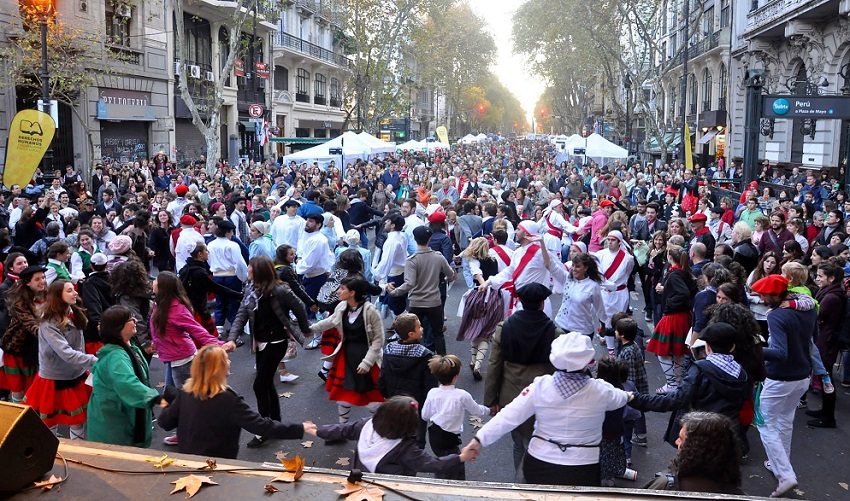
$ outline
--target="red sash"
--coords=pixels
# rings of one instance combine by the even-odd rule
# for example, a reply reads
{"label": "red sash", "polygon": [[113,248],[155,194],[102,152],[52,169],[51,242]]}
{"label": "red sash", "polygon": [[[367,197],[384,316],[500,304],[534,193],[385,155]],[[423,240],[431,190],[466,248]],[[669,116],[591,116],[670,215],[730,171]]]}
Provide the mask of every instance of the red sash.
{"label": "red sash", "polygon": [[552,225],[549,219],[549,214],[545,219],[546,223],[549,228],[547,233],[560,239],[562,238],[564,233],[563,230]]}
{"label": "red sash", "polygon": [[532,244],[526,251],[512,275],[511,280],[503,285],[502,288],[510,293],[511,296],[509,306],[508,314],[512,313],[517,301],[516,287],[515,283],[517,279],[534,256],[540,249],[540,245]]}
{"label": "red sash", "polygon": [[625,257],[626,253],[621,249],[620,249],[614,260],[609,268],[603,274],[606,279],[610,279],[617,270],[622,263]]}
{"label": "red sash", "polygon": [[507,254],[504,249],[497,245],[493,247],[492,248],[496,254],[500,257],[505,264],[506,265],[510,265],[511,258]]}

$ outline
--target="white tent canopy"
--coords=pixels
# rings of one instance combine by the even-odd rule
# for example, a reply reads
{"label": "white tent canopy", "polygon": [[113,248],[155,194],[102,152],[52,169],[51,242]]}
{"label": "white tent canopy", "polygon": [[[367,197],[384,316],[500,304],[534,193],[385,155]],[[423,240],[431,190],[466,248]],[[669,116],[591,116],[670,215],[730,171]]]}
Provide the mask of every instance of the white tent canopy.
{"label": "white tent canopy", "polygon": [[367,159],[371,154],[367,147],[358,141],[355,134],[351,133],[355,139],[350,141],[346,139],[344,148],[342,145],[345,135],[332,139],[327,142],[283,157],[281,161],[285,164],[294,161],[299,164],[306,162],[310,164],[317,162],[320,168],[324,170],[327,168],[331,161],[335,161],[338,166],[341,155],[328,153],[330,149],[343,147],[344,163],[354,162],[360,159]]}
{"label": "white tent canopy", "polygon": [[412,150],[420,151],[425,148],[425,143],[423,142],[413,140],[409,140],[409,141],[399,144],[395,146],[396,149],[414,151]]}
{"label": "white tent canopy", "polygon": [[358,138],[359,141],[369,146],[371,151],[373,154],[380,153],[394,153],[397,147],[395,142],[385,142],[370,134],[364,131],[358,134],[354,134],[353,132],[346,132],[343,136],[350,134]]}
{"label": "white tent canopy", "polygon": [[[588,159],[591,159],[602,165],[610,161],[627,159],[628,155],[628,151],[607,140],[599,134],[594,133],[586,138],[582,138],[577,135],[572,136],[567,143],[566,152],[573,157],[573,150],[576,148],[583,148],[586,150],[585,155]],[[578,138],[573,141],[573,137]]]}
{"label": "white tent canopy", "polygon": [[467,134],[467,135],[460,139],[458,143],[465,144],[473,144],[479,142],[480,142],[481,139],[477,136],[475,136],[471,134]]}
{"label": "white tent canopy", "polygon": [[427,147],[429,151],[435,150],[438,149],[449,149],[452,147],[448,144],[437,141],[433,141],[431,142],[426,142]]}
{"label": "white tent canopy", "polygon": [[488,137],[487,135],[483,133],[480,133],[476,136],[475,136],[479,141],[483,141],[487,139],[488,139]]}

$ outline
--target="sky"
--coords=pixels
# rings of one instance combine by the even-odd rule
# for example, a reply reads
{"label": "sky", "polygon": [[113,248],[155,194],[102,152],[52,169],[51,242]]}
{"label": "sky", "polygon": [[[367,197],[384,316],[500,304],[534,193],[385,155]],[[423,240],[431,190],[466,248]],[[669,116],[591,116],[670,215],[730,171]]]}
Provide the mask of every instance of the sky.
{"label": "sky", "polygon": [[537,101],[544,89],[544,84],[539,78],[530,74],[526,68],[524,57],[513,54],[511,38],[513,14],[522,1],[512,0],[467,0],[475,12],[484,19],[495,41],[497,48],[496,62],[492,69],[501,81],[519,100],[530,119]]}

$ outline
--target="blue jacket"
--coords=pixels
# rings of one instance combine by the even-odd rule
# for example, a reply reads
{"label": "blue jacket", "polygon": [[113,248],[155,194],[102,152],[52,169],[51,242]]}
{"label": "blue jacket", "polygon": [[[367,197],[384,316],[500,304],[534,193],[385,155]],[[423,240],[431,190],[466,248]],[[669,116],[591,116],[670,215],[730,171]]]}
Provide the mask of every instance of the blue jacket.
{"label": "blue jacket", "polygon": [[323,214],[325,210],[313,201],[308,201],[301,205],[298,210],[297,215],[303,218],[307,218],[305,217],[312,214]]}
{"label": "blue jacket", "polygon": [[767,347],[763,349],[767,377],[773,380],[794,381],[805,379],[811,372],[810,349],[812,337],[817,338],[818,332],[817,311],[813,309],[805,312],[782,308],[776,308],[767,315],[768,326],[770,334]]}

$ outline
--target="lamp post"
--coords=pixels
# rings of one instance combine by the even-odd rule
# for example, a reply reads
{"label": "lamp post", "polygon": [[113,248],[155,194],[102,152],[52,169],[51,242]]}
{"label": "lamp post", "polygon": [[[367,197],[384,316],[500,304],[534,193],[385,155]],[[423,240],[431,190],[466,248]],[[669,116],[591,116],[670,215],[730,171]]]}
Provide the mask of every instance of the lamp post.
{"label": "lamp post", "polygon": [[[42,85],[42,111],[52,116],[51,104],[49,92],[48,49],[47,41],[48,31],[48,20],[53,7],[51,0],[34,0],[35,10],[38,16],[38,21],[40,28],[41,53],[42,65],[40,75]],[[47,175],[53,157],[52,140],[42,158],[42,173]]]}

